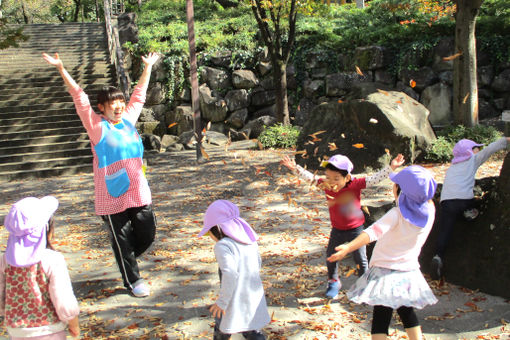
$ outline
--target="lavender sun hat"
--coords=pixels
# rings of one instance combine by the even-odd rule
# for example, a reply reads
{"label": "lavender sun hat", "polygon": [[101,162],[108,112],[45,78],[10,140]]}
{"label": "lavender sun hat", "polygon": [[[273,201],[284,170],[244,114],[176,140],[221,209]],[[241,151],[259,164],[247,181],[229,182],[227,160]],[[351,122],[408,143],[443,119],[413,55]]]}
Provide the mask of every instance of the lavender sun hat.
{"label": "lavender sun hat", "polygon": [[237,206],[228,200],[217,200],[210,204],[205,213],[204,218],[203,228],[197,237],[200,237],[207,233],[213,226],[218,226],[224,234],[236,241],[245,244],[251,244],[257,241],[258,237],[249,224],[242,218],[240,216],[239,210]]}
{"label": "lavender sun hat", "polygon": [[422,167],[417,165],[413,165],[403,169],[397,173],[391,173],[389,176],[394,183],[398,184],[401,190],[398,200],[398,205],[401,213],[405,220],[421,228],[425,227],[430,217],[430,211],[428,207],[428,200],[432,199],[437,188],[437,184],[432,175],[429,171]]}
{"label": "lavender sun hat", "polygon": [[467,139],[463,139],[456,143],[456,144],[453,149],[453,153],[454,157],[451,162],[453,164],[459,163],[469,159],[470,158],[474,155],[473,151],[471,150],[475,147],[480,147],[484,145],[485,144],[479,144],[471,140]]}
{"label": "lavender sun hat", "polygon": [[329,164],[333,165],[334,167],[338,169],[347,171],[350,174],[353,169],[353,165],[349,158],[343,155],[339,154],[338,154],[331,157],[327,160],[322,162],[320,166],[325,167]]}
{"label": "lavender sun hat", "polygon": [[4,221],[4,225],[9,232],[9,236],[6,249],[6,259],[8,264],[17,267],[24,267],[32,265],[40,261],[42,252],[46,247],[46,226],[50,218],[58,208],[58,200],[52,196],[46,196],[40,199],[33,197],[27,197],[13,204]]}

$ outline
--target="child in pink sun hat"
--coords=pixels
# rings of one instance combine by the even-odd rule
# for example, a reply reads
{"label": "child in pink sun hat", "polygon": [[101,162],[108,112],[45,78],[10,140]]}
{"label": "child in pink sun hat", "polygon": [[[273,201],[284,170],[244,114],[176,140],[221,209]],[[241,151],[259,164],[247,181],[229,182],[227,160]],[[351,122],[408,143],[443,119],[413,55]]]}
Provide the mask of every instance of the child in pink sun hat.
{"label": "child in pink sun hat", "polygon": [[492,154],[505,148],[509,145],[510,137],[503,137],[481,149],[483,145],[468,139],[463,139],[456,143],[453,149],[453,158],[450,166],[446,173],[441,193],[441,213],[439,227],[439,232],[436,247],[436,251],[431,263],[431,277],[436,280],[441,278],[443,271],[444,256],[453,231],[456,221],[462,218],[469,221],[477,217],[479,212],[475,207],[476,203],[474,199],[473,189],[477,170]]}
{"label": "child in pink sun hat", "polygon": [[[285,156],[281,163],[300,177],[324,190],[326,196],[332,228],[330,234],[326,253],[326,257],[332,256],[335,247],[343,243],[348,242],[360,235],[364,228],[365,218],[361,206],[361,191],[368,187],[376,185],[386,178],[393,171],[404,163],[404,157],[400,154],[392,160],[390,165],[371,176],[364,178],[354,178],[351,174],[354,166],[346,155],[336,154],[320,164],[325,168],[325,178],[318,177],[296,164],[295,160]],[[325,296],[330,299],[336,298],[341,287],[337,264],[333,262],[327,262],[328,278]],[[365,247],[361,247],[353,252],[353,258],[359,269],[358,275],[362,275],[368,268],[368,263]]]}
{"label": "child in pink sun hat", "polygon": [[271,321],[267,308],[264,291],[260,275],[261,260],[258,249],[257,241],[258,237],[251,227],[240,215],[238,207],[230,201],[224,200],[217,200],[212,203],[205,212],[203,228],[198,236],[209,235],[215,242],[214,250],[219,269],[221,287],[218,298],[210,310],[215,319],[214,340],[223,340],[230,339],[232,333],[241,333],[248,340],[262,340],[266,338],[260,330]]}
{"label": "child in pink sun hat", "polygon": [[373,340],[388,340],[389,328],[394,308],[399,315],[410,340],[422,340],[422,330],[413,308],[421,309],[428,305],[438,302],[421,272],[418,257],[423,246],[433,226],[435,215],[435,207],[432,201],[437,185],[430,172],[420,166],[413,165],[405,168],[400,172],[390,174],[390,178],[394,183],[394,193],[397,205],[352,241],[335,248],[336,252],[327,259],[332,262],[341,261],[348,253],[377,240],[370,262],[368,271],[357,280],[347,293],[347,298],[356,303],[365,303],[373,306],[373,316],[371,334]]}
{"label": "child in pink sun hat", "polygon": [[15,203],[5,218],[4,225],[9,232],[9,236],[5,254],[0,257],[0,315],[4,315],[6,327],[11,339],[30,339],[39,340],[66,339],[66,328],[69,327],[70,334],[75,337],[79,336],[80,330],[78,322],[79,306],[74,294],[64,257],[52,249],[50,241],[53,231],[53,221],[52,217],[58,206],[57,198],[51,196],[47,196],[40,199],[33,197],[27,197]]}

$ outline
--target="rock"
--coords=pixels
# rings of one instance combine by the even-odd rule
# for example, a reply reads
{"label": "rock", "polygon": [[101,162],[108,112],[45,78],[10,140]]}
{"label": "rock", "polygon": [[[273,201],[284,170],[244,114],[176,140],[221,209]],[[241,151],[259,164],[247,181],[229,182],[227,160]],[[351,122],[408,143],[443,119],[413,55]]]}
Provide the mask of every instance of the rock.
{"label": "rock", "polygon": [[329,70],[325,67],[323,68],[315,68],[309,71],[311,79],[322,79],[327,75],[328,71]]}
{"label": "rock", "polygon": [[166,117],[167,113],[171,111],[170,107],[164,104],[157,104],[159,105],[154,105],[149,108],[153,111],[155,120],[161,121],[164,122]]}
{"label": "rock", "polygon": [[432,67],[434,71],[439,72],[445,71],[449,71],[453,70],[453,60],[444,60],[444,58],[454,55],[455,51],[454,52],[455,41],[453,37],[449,37],[445,38],[442,38],[433,49],[433,62]]}
{"label": "rock", "polygon": [[364,99],[369,95],[373,93],[377,92],[381,90],[384,91],[389,91],[394,89],[390,86],[382,83],[370,82],[355,82],[352,86],[349,92],[344,98],[349,100],[356,99]]}
{"label": "rock", "polygon": [[492,106],[489,101],[483,99],[479,99],[478,106],[479,114],[479,118],[482,119],[491,118],[500,116],[501,112]]}
{"label": "rock", "polygon": [[162,125],[163,124],[158,121],[154,121],[150,122],[137,122],[135,126],[141,135],[142,134],[162,134]]}
{"label": "rock", "polygon": [[168,152],[176,152],[181,151],[185,149],[184,145],[179,143],[177,143],[169,146],[165,151]]}
{"label": "rock", "polygon": [[223,70],[206,66],[201,69],[201,79],[205,80],[210,89],[215,90],[229,88],[232,86],[230,75],[229,73]]}
{"label": "rock", "polygon": [[240,141],[249,140],[249,135],[251,131],[245,130],[243,128],[243,131],[238,131],[234,129],[229,129],[228,135],[232,141]]}
{"label": "rock", "polygon": [[494,105],[499,111],[501,111],[505,109],[506,98],[496,98],[492,101]]}
{"label": "rock", "polygon": [[135,24],[136,18],[136,13],[131,12],[130,14],[126,12],[118,16],[117,20],[119,39],[121,46],[127,42],[136,43],[139,41],[138,34],[138,29],[136,23]]}
{"label": "rock", "polygon": [[293,124],[295,125],[302,126],[305,124],[308,119],[308,117],[313,108],[316,106],[313,102],[313,101],[307,98],[302,98],[299,102],[297,109],[295,113],[295,116]]}
{"label": "rock", "polygon": [[276,117],[276,106],[274,103],[273,105],[260,109],[252,113],[252,117],[254,118],[258,118],[264,116],[269,116]]}
{"label": "rock", "polygon": [[416,83],[415,90],[421,91],[425,88],[433,84],[438,81],[438,77],[431,67],[422,67],[417,70],[413,70],[403,69],[400,76],[404,84],[409,84],[412,79]]}
{"label": "rock", "polygon": [[230,51],[216,51],[211,57],[211,62],[216,66],[224,67],[225,68],[229,68],[231,64],[232,56],[232,52]]}
{"label": "rock", "polygon": [[158,82],[151,84],[147,91],[145,104],[148,105],[156,105],[162,103],[165,99],[166,90],[163,85],[159,82]]}
{"label": "rock", "polygon": [[510,69],[505,69],[499,74],[495,77],[491,85],[492,89],[498,92],[504,92],[509,91],[510,87]]}
{"label": "rock", "polygon": [[429,120],[433,126],[440,125],[446,125],[450,124],[453,118],[452,105],[452,89],[447,85],[441,83],[437,83],[424,89],[422,93],[420,102],[430,111]]}
{"label": "rock", "polygon": [[224,121],[227,116],[228,109],[225,100],[213,96],[208,86],[204,84],[199,87],[200,103],[200,107],[202,118],[207,121],[215,122],[219,122]]}
{"label": "rock", "polygon": [[179,137],[179,143],[183,145],[185,149],[193,149],[195,148],[196,140],[194,131],[190,130],[191,131],[186,131],[182,133]]}
{"label": "rock", "polygon": [[223,134],[225,133],[227,128],[223,122],[218,122],[216,123],[211,123],[211,125],[209,131],[217,132]]}
{"label": "rock", "polygon": [[263,76],[269,73],[272,69],[272,64],[269,62],[264,62],[262,61],[257,64],[257,70],[261,76]]}
{"label": "rock", "polygon": [[388,58],[385,58],[385,48],[380,46],[368,46],[364,47],[356,47],[354,54],[354,63],[364,72],[367,70],[373,70],[382,68],[386,66],[388,62]]}
{"label": "rock", "polygon": [[151,82],[164,82],[168,76],[168,72],[161,56],[152,67],[151,75],[150,80],[151,78]]}
{"label": "rock", "polygon": [[178,143],[180,137],[166,134],[162,136],[161,141],[161,147],[164,149],[166,149],[171,146]]}
{"label": "rock", "polygon": [[176,107],[174,111],[168,113],[165,121],[167,127],[173,125],[168,129],[169,133],[179,136],[184,132],[193,129],[193,114],[192,107],[188,105],[182,105]]}
{"label": "rock", "polygon": [[277,123],[276,118],[275,118],[271,116],[263,116],[256,119],[249,121],[241,131],[245,133],[249,138],[258,138],[258,137],[261,133],[265,127],[271,126]]}
{"label": "rock", "polygon": [[[296,160],[301,164],[306,164],[309,169],[317,169],[319,165],[318,157],[340,153],[344,154],[350,158],[354,165],[355,173],[361,172],[369,168],[379,168],[390,160],[384,149],[389,150],[393,156],[400,152],[412,163],[436,138],[428,120],[429,112],[425,107],[405,94],[400,92],[389,91],[385,93],[378,92],[370,94],[365,100],[354,100],[342,103],[334,102],[319,105],[311,112],[307,121],[304,125],[297,144],[297,150],[307,150],[307,157],[297,156]],[[308,142],[312,139],[310,135],[321,130],[327,131],[319,136],[320,141]],[[329,143],[335,143],[338,150],[330,152]],[[362,144],[361,149],[352,146]]]}
{"label": "rock", "polygon": [[152,134],[144,133],[141,136],[142,142],[145,150],[148,151],[155,151],[159,152],[161,148],[161,141],[160,137]]}
{"label": "rock", "polygon": [[327,67],[329,63],[325,58],[323,53],[321,52],[311,52],[306,56],[305,67],[306,70],[310,70],[318,68],[323,68]]}
{"label": "rock", "polygon": [[192,98],[191,97],[191,89],[187,87],[186,87],[182,89],[177,93],[177,99],[186,102],[190,102]]}
{"label": "rock", "polygon": [[274,90],[274,82],[273,77],[274,76],[270,75],[266,77],[265,77],[261,80],[259,84],[263,89],[268,90]]}
{"label": "rock", "polygon": [[396,86],[395,89],[396,91],[403,92],[415,100],[418,100],[420,95],[409,86],[400,81],[398,81]]}
{"label": "rock", "polygon": [[392,85],[396,82],[396,78],[391,72],[384,70],[376,70],[374,73],[374,81],[377,82],[385,84]]}
{"label": "rock", "polygon": [[324,80],[305,80],[303,84],[303,88],[304,96],[308,98],[312,98],[317,97],[323,95],[324,91]]}
{"label": "rock", "polygon": [[223,146],[228,143],[228,137],[221,133],[214,131],[207,131],[205,137],[203,145],[207,144],[217,146]]}
{"label": "rock", "polygon": [[439,76],[439,81],[450,86],[453,86],[453,72],[451,71],[444,71],[440,73],[439,72],[438,78]]}
{"label": "rock", "polygon": [[243,127],[248,117],[248,110],[245,108],[233,112],[227,120],[227,123],[233,127],[238,129]]}
{"label": "rock", "polygon": [[272,105],[275,101],[276,98],[274,90],[265,91],[265,90],[260,89],[257,91],[252,92],[251,97],[251,105],[256,107],[260,107]]}
{"label": "rock", "polygon": [[343,72],[342,73],[338,73],[327,75],[325,79],[326,95],[329,96],[341,96],[346,94],[350,89],[354,83],[366,81],[371,81],[371,77],[367,76],[362,76],[354,72],[349,73]]}
{"label": "rock", "polygon": [[242,109],[248,107],[249,103],[249,99],[247,90],[243,89],[238,89],[240,90],[232,90],[227,93],[225,97],[225,100],[229,111],[234,111]]}
{"label": "rock", "polygon": [[232,81],[235,88],[242,89],[249,89],[254,87],[258,85],[259,81],[253,72],[249,70],[235,70],[232,75]]}
{"label": "rock", "polygon": [[494,69],[493,65],[486,65],[488,66],[484,66],[477,68],[477,72],[478,86],[484,87],[485,86],[490,86],[493,80],[494,76]]}
{"label": "rock", "polygon": [[155,115],[152,109],[148,108],[142,108],[138,121],[141,122],[150,122],[157,121],[157,119],[155,117]]}
{"label": "rock", "polygon": [[288,64],[286,69],[287,81],[287,88],[291,90],[293,90],[297,89],[298,85],[297,83],[296,76],[295,66],[292,64]]}

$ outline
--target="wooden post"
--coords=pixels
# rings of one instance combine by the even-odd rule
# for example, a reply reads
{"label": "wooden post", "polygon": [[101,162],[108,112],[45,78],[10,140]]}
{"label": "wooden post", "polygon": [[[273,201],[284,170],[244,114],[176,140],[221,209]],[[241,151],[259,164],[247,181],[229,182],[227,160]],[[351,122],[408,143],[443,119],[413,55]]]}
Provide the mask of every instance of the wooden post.
{"label": "wooden post", "polygon": [[196,148],[197,162],[203,162],[204,158],[202,155],[202,142],[201,119],[199,104],[198,78],[197,73],[197,66],[195,42],[194,21],[193,0],[186,0],[186,11],[188,34],[188,38],[190,54],[190,67],[191,89],[193,120],[194,133],[197,141]]}
{"label": "wooden post", "polygon": [[504,133],[506,137],[510,137],[510,110],[506,110],[502,112],[502,121],[506,122],[505,123],[505,126]]}

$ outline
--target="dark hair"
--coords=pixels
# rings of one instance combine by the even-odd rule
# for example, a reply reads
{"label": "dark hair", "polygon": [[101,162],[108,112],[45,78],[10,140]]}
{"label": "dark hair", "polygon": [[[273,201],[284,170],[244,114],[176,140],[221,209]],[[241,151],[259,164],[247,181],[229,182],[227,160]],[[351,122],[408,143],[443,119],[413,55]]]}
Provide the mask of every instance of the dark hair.
{"label": "dark hair", "polygon": [[221,230],[218,226],[213,226],[209,231],[211,234],[219,240],[220,240],[225,237]]}
{"label": "dark hair", "polygon": [[120,100],[125,101],[125,97],[122,91],[115,87],[111,86],[104,86],[97,94],[97,103],[103,105],[112,101],[116,100]]}
{"label": "dark hair", "polygon": [[51,239],[54,231],[54,220],[53,216],[51,216],[47,224],[46,229],[46,239],[47,243],[46,248],[53,250],[55,250],[51,243]]}
{"label": "dark hair", "polygon": [[343,177],[345,177],[350,173],[346,170],[339,169],[332,165],[333,164],[328,163],[325,168],[330,170],[333,171],[340,173]]}

